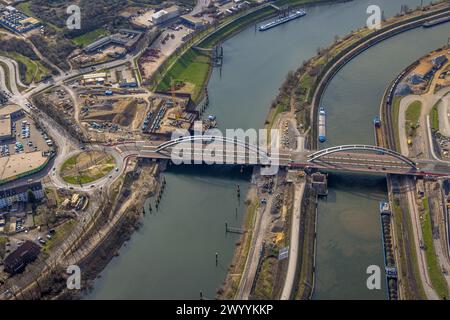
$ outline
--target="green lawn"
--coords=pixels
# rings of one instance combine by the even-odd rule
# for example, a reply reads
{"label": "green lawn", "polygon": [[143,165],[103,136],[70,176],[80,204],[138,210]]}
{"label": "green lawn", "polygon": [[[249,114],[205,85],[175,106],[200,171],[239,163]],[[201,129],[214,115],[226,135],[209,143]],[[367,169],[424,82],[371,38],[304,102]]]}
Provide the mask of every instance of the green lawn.
{"label": "green lawn", "polygon": [[80,156],[86,156],[86,154],[82,153],[69,158],[65,161],[61,167],[61,176],[64,181],[70,184],[85,184],[93,182],[107,175],[116,166],[115,160],[112,156],[106,155],[100,159],[96,161],[94,166],[93,162],[89,167],[83,168],[77,170],[76,174],[74,174],[73,169],[77,164]]}
{"label": "green lawn", "polygon": [[[399,258],[401,259],[397,263],[402,273],[402,276],[406,278],[405,294],[407,299],[415,298],[426,299],[426,296],[420,279],[418,261],[415,246],[413,241],[408,241],[408,237],[412,235],[412,221],[408,217],[409,213],[403,216],[403,211],[398,203],[394,201],[392,209],[394,214],[395,234],[396,239],[398,242],[398,247],[400,251]],[[412,291],[409,285],[410,281],[408,280],[409,276],[414,278],[410,279],[417,284],[419,297]],[[408,261],[406,254],[410,253],[410,258],[412,262],[412,270],[413,274],[409,275],[406,273]],[[403,222],[402,221],[405,216],[406,218],[405,222],[407,230],[402,229]],[[405,242],[410,242],[408,247]]]}
{"label": "green lawn", "polygon": [[200,96],[204,85],[207,79],[210,65],[209,66],[210,60],[208,56],[193,49],[189,49],[185,54],[181,56],[177,62],[165,75],[163,79],[158,85],[157,90],[166,91],[170,89],[171,85],[171,80],[178,81],[183,81],[191,93],[194,101]]}
{"label": "green lawn", "polygon": [[413,137],[415,136],[417,127],[418,127],[418,123],[422,108],[422,103],[419,101],[415,101],[409,105],[406,111],[405,116],[406,124],[405,126],[406,134]]}
{"label": "green lawn", "polygon": [[[171,65],[170,69],[166,72],[161,80],[156,87],[156,90],[162,91],[166,91],[170,89],[172,79],[176,81],[184,81],[188,86],[189,93],[191,93],[194,102],[200,97],[207,80],[210,69],[210,57],[193,49],[189,49],[178,58],[173,55],[167,59],[166,65]],[[275,9],[271,7],[267,7],[243,17],[238,18],[226,26],[213,33],[200,43],[198,47],[211,48],[219,41],[223,40],[244,27],[274,13]],[[175,59],[177,59],[174,64]]]}
{"label": "green lawn", "polygon": [[8,52],[0,51],[1,55],[8,57],[22,64],[26,67],[25,79],[23,79],[25,84],[29,84],[34,81],[37,82],[41,81],[43,77],[50,74],[50,70],[45,67],[40,61],[36,61],[29,58],[18,53],[12,52]]}
{"label": "green lawn", "polygon": [[393,121],[392,125],[394,129],[394,134],[396,147],[398,148],[400,147],[399,130],[398,126],[399,118],[399,108],[402,97],[398,96],[393,97],[392,106],[392,117],[393,117],[392,121]]}
{"label": "green lawn", "polygon": [[30,9],[30,2],[28,1],[24,2],[23,2],[17,5],[18,9],[22,11],[29,16],[33,16],[33,14],[31,10]]}
{"label": "green lawn", "polygon": [[444,277],[436,255],[433,242],[433,238],[431,220],[430,215],[428,198],[424,198],[423,203],[425,210],[425,216],[421,224],[422,225],[423,239],[426,249],[425,253],[427,262],[428,270],[429,275],[433,286],[437,293],[441,299],[448,299],[448,292],[447,283]]}
{"label": "green lawn", "polygon": [[61,243],[72,231],[76,224],[74,220],[70,220],[55,229],[55,233],[52,237],[52,239],[47,240],[46,244],[44,246],[42,251],[47,252],[52,249],[57,245]]}
{"label": "green lawn", "polygon": [[84,34],[74,38],[71,40],[77,45],[84,46],[88,45],[92,43],[98,39],[109,34],[107,30],[103,28],[100,28]]}
{"label": "green lawn", "polygon": [[439,101],[432,109],[430,115],[431,122],[431,126],[434,131],[438,131],[439,129],[439,115],[437,105],[438,107]]}
{"label": "green lawn", "polygon": [[421,112],[422,107],[422,103],[419,101],[415,101],[409,105],[406,111],[406,116],[405,114],[406,121],[413,123],[415,123],[414,124],[418,122]]}

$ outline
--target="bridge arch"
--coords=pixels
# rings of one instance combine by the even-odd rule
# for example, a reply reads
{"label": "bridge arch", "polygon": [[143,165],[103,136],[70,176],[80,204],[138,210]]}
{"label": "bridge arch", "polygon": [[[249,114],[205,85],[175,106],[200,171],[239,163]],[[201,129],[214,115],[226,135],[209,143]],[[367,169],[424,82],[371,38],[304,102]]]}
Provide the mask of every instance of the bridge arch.
{"label": "bridge arch", "polygon": [[161,144],[157,147],[156,152],[160,152],[168,148],[176,145],[182,143],[198,141],[202,141],[209,142],[216,141],[228,143],[237,145],[246,148],[247,150],[255,152],[257,155],[265,160],[270,161],[270,158],[267,152],[261,149],[257,146],[238,139],[233,139],[217,135],[218,136],[210,135],[195,135],[193,136],[185,136],[165,142]]}
{"label": "bridge arch", "polygon": [[380,152],[384,154],[387,154],[409,165],[416,170],[417,167],[415,162],[409,158],[399,153],[392,150],[376,146],[366,145],[343,145],[339,146],[331,147],[326,149],[320,150],[309,155],[308,156],[308,162],[312,162],[321,158],[327,155],[339,152],[352,151],[361,151]]}

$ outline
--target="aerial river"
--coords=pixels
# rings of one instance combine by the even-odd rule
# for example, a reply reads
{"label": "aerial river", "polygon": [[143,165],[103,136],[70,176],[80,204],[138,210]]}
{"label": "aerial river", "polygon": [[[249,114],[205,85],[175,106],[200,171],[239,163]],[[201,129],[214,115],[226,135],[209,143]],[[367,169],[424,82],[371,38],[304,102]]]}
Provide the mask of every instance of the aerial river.
{"label": "aerial river", "polygon": [[[164,174],[167,184],[160,210],[144,217],[143,226],[120,251],[120,256],[112,260],[95,284],[87,299],[199,299],[200,290],[206,298],[213,298],[225,277],[234,252],[237,236],[225,233],[225,224],[240,226],[245,207],[243,197],[239,200],[236,195],[236,184],[240,185],[242,195],[249,188],[250,173],[234,168],[199,166],[191,167],[173,167]],[[369,5],[378,4],[387,16],[393,16],[404,3],[412,8],[420,4],[420,0],[356,0],[352,2],[307,8],[307,16],[265,32],[256,32],[253,26],[224,42],[224,66],[221,74],[215,69],[209,82],[210,106],[207,112],[217,115],[220,129],[233,128],[262,128],[271,101],[275,96],[288,71],[296,69],[305,60],[315,55],[318,47],[327,47],[337,35],[342,36],[364,25],[367,18],[366,10]],[[369,291],[366,287],[366,268],[371,265],[383,266],[378,202],[386,197],[386,180],[382,177],[331,174],[329,178],[329,197],[319,202],[317,267],[316,299],[386,299],[385,290]],[[446,43],[450,27],[449,23],[429,29],[419,28],[402,34],[383,42],[360,55],[343,68],[332,81],[326,91],[322,103],[328,110],[327,146],[349,143],[374,143],[372,124],[373,117],[378,114],[381,97],[387,85],[405,66],[431,50]],[[219,253],[219,266],[215,265],[215,252]]]}

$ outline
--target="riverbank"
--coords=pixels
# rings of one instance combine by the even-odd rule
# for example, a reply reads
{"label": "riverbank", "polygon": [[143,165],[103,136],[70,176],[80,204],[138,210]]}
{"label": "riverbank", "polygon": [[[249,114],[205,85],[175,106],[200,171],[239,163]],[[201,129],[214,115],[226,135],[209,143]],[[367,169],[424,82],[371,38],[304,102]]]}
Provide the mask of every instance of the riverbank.
{"label": "riverbank", "polygon": [[[289,73],[276,99],[272,102],[271,111],[266,121],[266,125],[271,127],[274,120],[279,113],[287,111],[294,101],[298,121],[300,125],[300,130],[307,132],[312,124],[314,133],[315,121],[315,111],[328,84],[336,73],[347,63],[363,51],[379,42],[399,33],[418,26],[423,23],[422,18],[431,16],[442,11],[439,7],[434,7],[433,13],[427,12],[421,16],[418,12],[411,13],[407,16],[394,18],[386,22],[387,26],[378,31],[371,31],[366,28],[360,29],[350,35],[340,39],[335,39],[335,43],[329,48],[325,49],[319,49],[319,55],[311,59],[294,72]],[[317,146],[315,132],[308,142],[311,147]],[[405,27],[404,24],[412,24]]]}
{"label": "riverbank", "polygon": [[[22,290],[22,295],[26,294],[41,299],[79,299],[89,292],[93,282],[110,261],[119,254],[119,250],[123,245],[140,226],[145,201],[150,196],[154,194],[157,188],[157,178],[159,171],[158,166],[153,163],[142,161],[138,165],[136,161],[123,176],[111,185],[111,188],[103,195],[108,197],[108,201],[104,198],[97,211],[89,224],[83,227],[83,234],[64,249],[61,263],[57,264],[57,268],[52,268],[47,272],[43,272],[40,278]],[[65,285],[66,277],[65,267],[69,265],[78,265],[82,271],[81,291],[68,290]]]}
{"label": "riverbank", "polygon": [[[234,20],[225,20],[223,24],[219,27],[202,32],[203,38],[197,36],[197,41],[191,41],[188,48],[183,49],[181,54],[177,51],[174,55],[176,61],[170,61],[171,65],[167,68],[163,67],[165,70],[163,76],[153,80],[157,83],[154,88],[158,91],[166,91],[170,90],[172,81],[184,83],[184,87],[181,91],[186,91],[192,95],[192,100],[196,103],[202,100],[212,70],[211,59],[211,55],[199,50],[194,47],[210,50],[216,45],[232,37],[252,24],[255,24],[266,19],[276,16],[279,12],[271,5],[266,4],[259,7],[251,9],[246,13],[232,18]],[[314,5],[346,2],[354,0],[287,0],[289,1],[282,0],[273,2],[274,6],[281,5],[301,6],[306,7]]]}

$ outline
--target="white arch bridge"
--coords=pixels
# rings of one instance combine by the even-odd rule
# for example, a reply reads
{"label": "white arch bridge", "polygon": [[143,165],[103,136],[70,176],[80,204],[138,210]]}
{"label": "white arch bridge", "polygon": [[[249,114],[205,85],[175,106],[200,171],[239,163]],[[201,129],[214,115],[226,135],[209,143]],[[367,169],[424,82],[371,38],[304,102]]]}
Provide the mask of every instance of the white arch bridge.
{"label": "white arch bridge", "polygon": [[285,150],[274,152],[269,152],[264,148],[240,139],[221,136],[207,135],[195,135],[191,136],[185,136],[163,142],[145,142],[124,144],[116,147],[144,158],[163,159],[173,159],[172,154],[181,148],[191,145],[191,155],[201,156],[204,163],[212,164],[218,158],[205,153],[199,154],[209,146],[224,144],[223,155],[227,155],[227,161],[216,162],[220,164],[268,165],[293,168],[314,168],[324,170],[377,173],[385,173],[409,175],[434,176],[450,176],[450,164],[424,159],[412,159],[392,150],[376,146],[357,144],[337,146],[317,151],[293,151]]}

